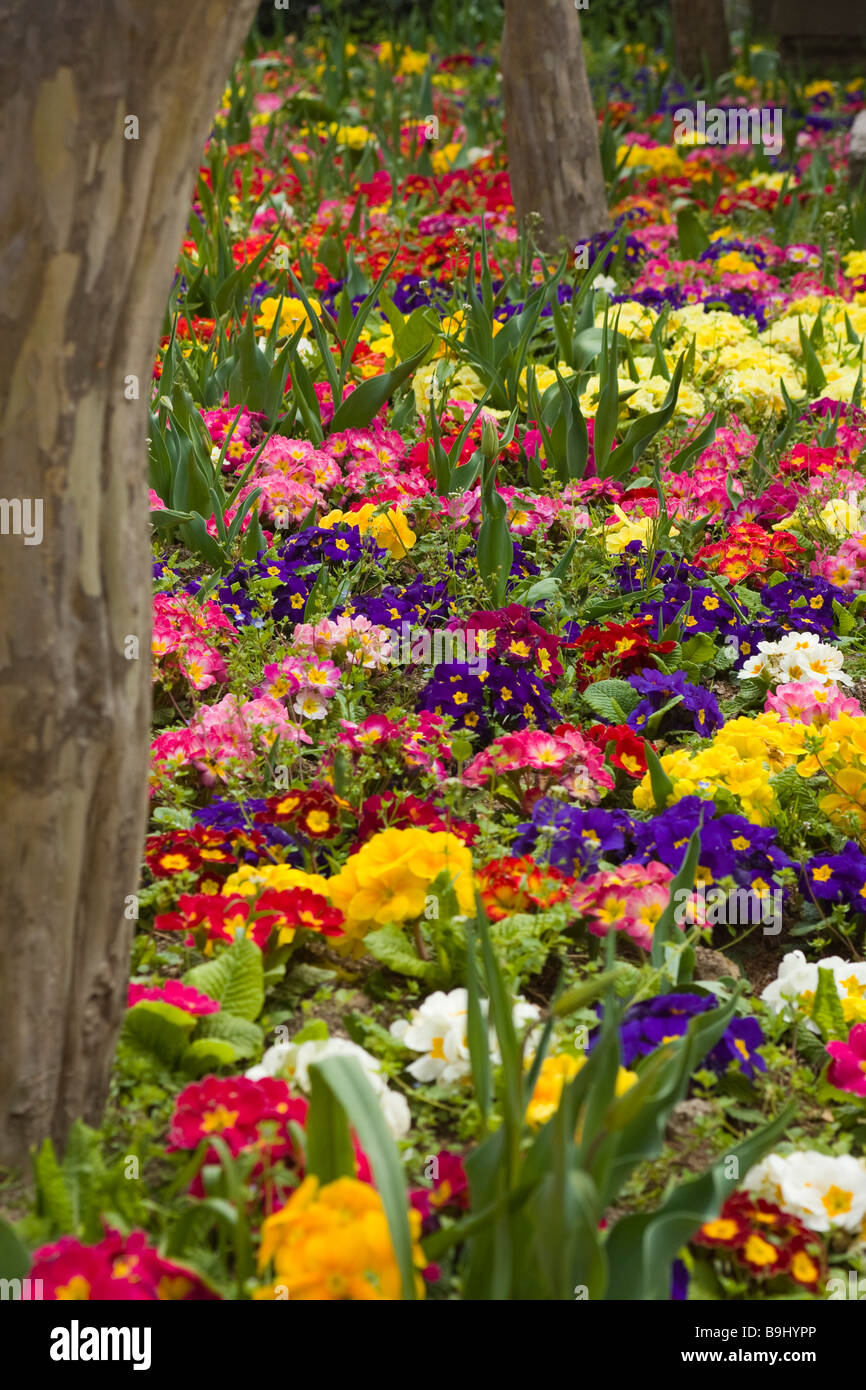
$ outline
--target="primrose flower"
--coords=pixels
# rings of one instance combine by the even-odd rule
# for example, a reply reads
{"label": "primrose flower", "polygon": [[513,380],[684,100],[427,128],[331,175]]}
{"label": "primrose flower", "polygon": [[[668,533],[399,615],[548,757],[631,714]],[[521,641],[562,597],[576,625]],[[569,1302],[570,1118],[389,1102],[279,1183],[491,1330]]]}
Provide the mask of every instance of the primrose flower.
{"label": "primrose flower", "polygon": [[774,692],[768,692],[765,703],[765,711],[777,713],[783,720],[811,725],[824,726],[844,713],[856,716],[863,713],[857,700],[844,696],[836,682],[821,686],[807,680],[779,685]]}
{"label": "primrose flower", "polygon": [[[535,1087],[526,1112],[526,1121],[534,1130],[545,1123],[557,1112],[564,1088],[579,1072],[589,1059],[585,1056],[576,1057],[566,1052],[544,1057]],[[637,1073],[619,1066],[615,1086],[615,1097],[620,1098],[638,1081]]]}
{"label": "primrose flower", "polygon": [[786,1156],[771,1154],[746,1174],[743,1187],[754,1195],[775,1203],[794,1215],[811,1231],[824,1232],[835,1230],[859,1231],[866,1217],[866,1161],[849,1155],[834,1156],[814,1151],[799,1151]]}
{"label": "primrose flower", "polygon": [[[278,1288],[286,1289],[290,1301],[393,1301],[402,1299],[401,1278],[381,1197],[372,1186],[345,1176],[321,1187],[317,1178],[309,1176],[295,1190],[284,1207],[264,1220],[258,1260],[260,1272],[272,1263],[275,1275],[274,1283],[253,1293],[258,1300],[279,1298]],[[417,1270],[428,1264],[417,1242],[421,1231],[421,1216],[412,1209],[408,1214],[413,1243],[412,1254]],[[424,1298],[424,1281],[419,1272],[415,1276],[416,1297]]]}
{"label": "primrose flower", "polygon": [[328,880],[328,895],[332,903],[343,911],[346,921],[346,930],[360,936],[377,926],[419,919],[425,912],[433,882],[445,871],[452,881],[460,912],[471,916],[475,910],[472,857],[463,841],[448,832],[433,832],[420,828],[410,827],[405,829],[390,828],[375,835],[347,860],[338,874]]}
{"label": "primrose flower", "polygon": [[347,512],[335,510],[328,513],[320,522],[321,527],[327,530],[342,526],[357,526],[362,535],[370,534],[378,546],[387,551],[396,559],[403,558],[414,545],[417,538],[409,525],[403,512],[398,508],[382,509],[374,503],[368,503],[356,510]]}
{"label": "primrose flower", "polygon": [[43,1246],[34,1251],[28,1278],[41,1281],[43,1298],[60,1301],[186,1301],[216,1300],[220,1297],[191,1267],[164,1259],[150,1243],[144,1231],[133,1231],[127,1237],[113,1229],[108,1229],[103,1239],[92,1245],[83,1244],[75,1236],[65,1235],[53,1244]]}
{"label": "primrose flower", "polygon": [[[782,1014],[789,1023],[800,1019],[810,1031],[817,1032],[818,1028],[810,1016],[819,982],[819,968],[832,973],[840,999],[844,1020],[849,1023],[866,1022],[866,963],[856,963],[834,956],[808,963],[803,951],[795,950],[787,953],[779,964],[777,978],[765,987],[760,998],[775,1014]],[[820,867],[813,871],[820,874]]]}
{"label": "primrose flower", "polygon": [[[447,1084],[467,1080],[471,1071],[467,1031],[468,1009],[468,991],[461,987],[446,993],[437,991],[427,997],[419,1007],[412,1010],[409,1019],[395,1020],[391,1025],[390,1034],[408,1048],[423,1055],[406,1068],[417,1081]],[[538,1008],[518,998],[513,1005],[513,1020],[516,1029],[520,1030],[540,1017]],[[489,1044],[491,1061],[498,1065],[501,1061],[495,1029],[489,1028]],[[482,1000],[482,1012],[486,1017],[488,1001]]]}
{"label": "primrose flower", "polygon": [[860,1023],[851,1029],[847,1042],[831,1041],[827,1046],[827,1051],[832,1060],[828,1073],[829,1083],[839,1089],[861,1097],[866,1097],[866,1024]]}
{"label": "primrose flower", "polygon": [[265,1077],[281,1077],[308,1096],[311,1090],[310,1065],[333,1056],[350,1056],[358,1062],[380,1105],[389,1131],[395,1139],[403,1139],[411,1127],[411,1117],[406,1099],[402,1094],[389,1088],[383,1075],[381,1062],[364,1049],[348,1039],[337,1037],[304,1041],[300,1043],[280,1043],[267,1048],[260,1063],[246,1072],[247,1079],[258,1081]]}
{"label": "primrose flower", "polygon": [[[258,314],[255,321],[256,327],[266,333],[270,331],[278,313],[280,314],[279,337],[290,337],[296,332],[298,327],[303,324],[305,331],[312,332],[312,323],[303,302],[296,298],[283,298],[281,306],[278,297],[269,296],[261,300]],[[316,299],[308,296],[309,303],[316,317],[320,316],[321,306]]]}

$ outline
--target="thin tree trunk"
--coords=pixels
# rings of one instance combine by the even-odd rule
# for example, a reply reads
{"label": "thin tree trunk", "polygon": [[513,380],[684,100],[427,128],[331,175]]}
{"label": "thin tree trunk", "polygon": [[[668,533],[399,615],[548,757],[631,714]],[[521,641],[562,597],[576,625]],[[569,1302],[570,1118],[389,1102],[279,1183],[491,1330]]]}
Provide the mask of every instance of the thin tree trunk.
{"label": "thin tree trunk", "polygon": [[676,67],[689,80],[703,78],[706,66],[711,77],[715,78],[730,68],[731,58],[724,4],[723,0],[671,0]]}
{"label": "thin tree trunk", "polygon": [[578,16],[572,0],[506,0],[506,17],[501,54],[510,180],[517,216],[522,221],[534,212],[541,218],[538,240],[545,248],[556,249],[563,239],[571,247],[609,226],[605,187],[598,145],[598,127],[586,73]]}
{"label": "thin tree trunk", "polygon": [[[3,151],[0,210],[0,491],[0,596],[0,797],[4,827],[0,842],[0,1019],[0,1159],[17,1164],[46,1133],[61,1141],[73,1117],[98,1118],[105,1098],[116,1036],[125,1005],[132,914],[146,814],[150,639],[150,558],[147,518],[146,412],[154,350],[199,159],[226,75],[250,22],[255,0],[210,0],[204,4],[59,0],[51,6],[8,0],[0,24],[0,147]],[[37,500],[41,502],[43,535],[37,544]]]}

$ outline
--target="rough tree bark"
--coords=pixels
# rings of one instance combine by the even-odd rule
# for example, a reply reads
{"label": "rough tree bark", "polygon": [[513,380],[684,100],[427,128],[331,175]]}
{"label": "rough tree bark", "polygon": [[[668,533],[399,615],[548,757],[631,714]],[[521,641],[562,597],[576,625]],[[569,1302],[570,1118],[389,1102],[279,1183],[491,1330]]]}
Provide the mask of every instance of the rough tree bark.
{"label": "rough tree bark", "polygon": [[554,251],[564,239],[570,247],[609,226],[604,179],[598,145],[598,128],[585,68],[579,20],[572,0],[505,0],[506,16],[501,53],[510,182],[519,221],[536,212],[540,217],[539,244]]}
{"label": "rough tree bark", "polygon": [[[136,889],[145,824],[149,706],[150,572],[147,514],[146,411],[154,350],[199,159],[223,84],[251,20],[255,0],[213,0],[192,6],[171,0],[57,0],[49,5],[7,0],[0,18],[0,264],[0,577],[0,792],[4,829],[0,841],[0,1160],[17,1165],[46,1133],[61,1141],[73,1117],[99,1118],[126,992],[131,926],[124,907]],[[30,542],[18,529],[17,501],[41,498],[43,537],[36,544],[35,505],[23,509]]]}
{"label": "rough tree bark", "polygon": [[724,0],[671,0],[671,5],[676,67],[689,80],[703,78],[706,65],[713,78],[730,69],[731,59]]}

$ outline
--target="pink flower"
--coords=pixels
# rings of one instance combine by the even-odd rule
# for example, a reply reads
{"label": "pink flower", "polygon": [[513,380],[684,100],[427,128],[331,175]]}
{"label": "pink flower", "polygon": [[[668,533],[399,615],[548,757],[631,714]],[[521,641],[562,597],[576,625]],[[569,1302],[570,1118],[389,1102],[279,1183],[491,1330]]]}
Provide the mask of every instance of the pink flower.
{"label": "pink flower", "polygon": [[612,929],[623,931],[645,950],[651,949],[654,926],[669,902],[669,885],[674,876],[670,869],[656,860],[645,865],[625,864],[613,870],[596,873],[575,886],[570,900],[572,908],[586,920],[589,932],[603,937]]}
{"label": "pink flower", "polygon": [[838,718],[840,714],[861,715],[862,711],[857,700],[846,696],[834,682],[824,687],[807,682],[792,682],[777,687],[774,693],[768,693],[765,703],[765,711],[778,713],[785,722],[798,722],[820,726]]}
{"label": "pink flower", "polygon": [[854,1026],[850,1031],[847,1042],[835,1041],[828,1043],[826,1049],[832,1060],[828,1073],[829,1083],[839,1089],[861,1097],[866,1097],[866,1024],[861,1023]]}
{"label": "pink flower", "polygon": [[129,983],[127,1006],[131,1008],[144,1001],[154,1001],[166,1003],[195,1016],[201,1016],[219,1012],[220,1008],[219,1002],[191,987],[172,979],[165,982],[164,986],[146,986]]}
{"label": "pink flower", "polygon": [[499,736],[491,745],[472,760],[463,773],[463,781],[469,786],[482,786],[490,779],[511,774],[521,774],[514,778],[523,806],[528,807],[553,782],[565,788],[577,799],[593,805],[600,801],[600,790],[609,790],[614,784],[610,774],[605,770],[603,753],[573,726],[561,725],[553,734],[529,729]]}

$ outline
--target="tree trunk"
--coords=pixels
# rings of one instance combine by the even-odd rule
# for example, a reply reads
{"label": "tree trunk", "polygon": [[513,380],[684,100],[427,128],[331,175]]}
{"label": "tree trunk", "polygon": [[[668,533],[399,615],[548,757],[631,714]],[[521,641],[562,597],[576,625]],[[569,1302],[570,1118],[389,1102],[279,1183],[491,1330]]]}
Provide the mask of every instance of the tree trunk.
{"label": "tree trunk", "polygon": [[4,149],[0,211],[0,475],[4,497],[0,503],[0,794],[5,829],[0,840],[0,1018],[0,1159],[16,1165],[45,1134],[61,1142],[72,1118],[98,1119],[105,1097],[118,1027],[124,1012],[133,911],[145,827],[150,673],[150,555],[147,516],[146,414],[153,355],[199,158],[227,72],[248,28],[255,0],[211,0],[206,4],[59,0],[51,6],[8,0],[0,24],[0,148]]}
{"label": "tree trunk", "polygon": [[510,179],[517,216],[522,221],[534,212],[541,218],[537,241],[547,249],[556,250],[563,240],[571,247],[609,226],[605,187],[598,145],[598,128],[585,68],[579,20],[572,0],[536,0],[530,5],[521,0],[506,0],[506,17],[501,53]]}
{"label": "tree trunk", "polygon": [[730,68],[731,60],[729,41],[723,0],[671,0],[676,67],[689,81],[704,77],[705,63],[711,77],[715,78]]}

